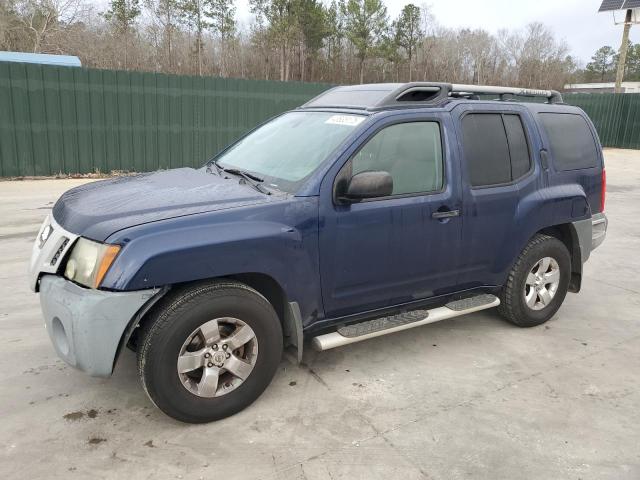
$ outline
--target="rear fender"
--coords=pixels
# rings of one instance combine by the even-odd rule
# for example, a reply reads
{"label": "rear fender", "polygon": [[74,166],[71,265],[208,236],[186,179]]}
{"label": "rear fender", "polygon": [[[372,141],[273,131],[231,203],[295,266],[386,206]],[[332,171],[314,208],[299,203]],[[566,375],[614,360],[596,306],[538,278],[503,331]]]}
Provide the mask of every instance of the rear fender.
{"label": "rear fender", "polygon": [[565,243],[572,254],[573,269],[575,273],[581,274],[583,262],[588,258],[588,253],[580,243],[582,238],[586,238],[586,224],[591,225],[591,214],[588,206],[586,194],[579,184],[555,186],[534,191],[520,200],[517,211],[512,238],[517,241],[506,242],[504,246],[508,251],[508,255],[502,257],[511,259],[508,263],[495,266],[496,270],[501,272],[502,285],[506,280],[509,272],[520,254],[535,234],[564,225],[567,237]]}

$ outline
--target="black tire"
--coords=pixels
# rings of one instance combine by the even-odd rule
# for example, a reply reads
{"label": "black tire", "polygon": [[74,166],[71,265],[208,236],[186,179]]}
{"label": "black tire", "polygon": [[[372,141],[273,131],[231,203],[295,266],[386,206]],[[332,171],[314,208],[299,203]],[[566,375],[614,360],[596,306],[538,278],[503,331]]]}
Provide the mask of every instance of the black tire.
{"label": "black tire", "polygon": [[[567,293],[571,274],[571,262],[570,255],[565,245],[559,239],[543,234],[536,234],[519,256],[509,274],[506,284],[503,288],[500,295],[501,304],[498,308],[499,313],[508,321],[520,327],[531,327],[540,325],[548,321],[558,310],[562,304]],[[556,260],[560,270],[560,278],[558,287],[551,301],[543,308],[539,310],[534,310],[527,305],[524,293],[527,276],[538,261],[545,257],[550,257]]]}
{"label": "black tire", "polygon": [[[138,370],[142,385],[152,402],[167,415],[181,421],[191,423],[206,423],[230,416],[247,407],[259,397],[271,381],[280,363],[283,347],[283,337],[281,324],[272,305],[255,290],[241,283],[229,281],[218,281],[202,283],[170,293],[153,312],[143,328],[137,352]],[[177,369],[177,360],[184,342],[192,332],[210,320],[223,317],[239,318],[253,329],[259,348],[253,369],[247,378],[235,389],[218,397],[201,397],[187,390],[181,381]]]}

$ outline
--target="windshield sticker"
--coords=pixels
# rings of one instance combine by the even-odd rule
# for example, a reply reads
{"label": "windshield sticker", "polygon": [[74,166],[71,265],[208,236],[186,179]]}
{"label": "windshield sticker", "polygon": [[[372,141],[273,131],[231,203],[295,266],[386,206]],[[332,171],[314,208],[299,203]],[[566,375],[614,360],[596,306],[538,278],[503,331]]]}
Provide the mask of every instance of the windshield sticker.
{"label": "windshield sticker", "polygon": [[334,115],[329,118],[325,123],[330,124],[350,126],[354,127],[358,125],[363,121],[365,117],[360,116],[348,115]]}

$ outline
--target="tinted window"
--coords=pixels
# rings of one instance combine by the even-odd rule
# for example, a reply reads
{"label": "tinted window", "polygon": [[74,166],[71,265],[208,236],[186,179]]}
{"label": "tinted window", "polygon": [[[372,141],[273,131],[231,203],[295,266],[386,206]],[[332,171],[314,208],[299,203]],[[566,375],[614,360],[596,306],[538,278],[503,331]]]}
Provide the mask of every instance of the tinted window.
{"label": "tinted window", "polygon": [[540,119],[550,143],[550,149],[556,170],[571,170],[595,167],[599,165],[598,149],[590,129],[585,119],[581,115],[569,114],[540,113]]}
{"label": "tinted window", "polygon": [[511,166],[507,138],[501,114],[484,114],[468,114],[462,119],[463,135],[463,145],[470,178],[471,186],[480,186],[506,183],[511,181]]}
{"label": "tinted window", "polygon": [[530,155],[527,141],[520,116],[511,114],[503,115],[504,126],[506,131],[510,154],[511,162],[511,176],[514,180],[520,178],[529,171],[531,166]]}
{"label": "tinted window", "polygon": [[366,143],[350,162],[351,175],[365,171],[388,171],[392,177],[394,185],[393,195],[427,192],[441,190],[443,181],[441,133],[438,122],[414,122],[394,125],[382,130]]}
{"label": "tinted window", "polygon": [[508,183],[521,177],[531,170],[531,161],[529,149],[523,125],[520,116],[516,114],[489,113],[467,114],[462,120],[463,132],[463,141],[465,156],[472,186],[484,186]]}

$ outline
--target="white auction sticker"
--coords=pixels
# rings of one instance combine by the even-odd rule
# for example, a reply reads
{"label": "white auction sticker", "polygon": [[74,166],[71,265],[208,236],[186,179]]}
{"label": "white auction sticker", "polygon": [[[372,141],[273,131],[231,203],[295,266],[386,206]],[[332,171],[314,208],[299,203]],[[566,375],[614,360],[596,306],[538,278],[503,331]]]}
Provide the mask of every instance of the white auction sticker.
{"label": "white auction sticker", "polygon": [[324,123],[331,124],[351,126],[357,126],[366,118],[362,116],[347,115],[333,115]]}

